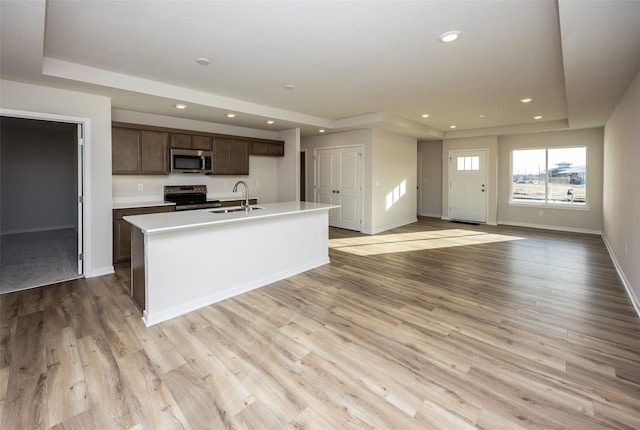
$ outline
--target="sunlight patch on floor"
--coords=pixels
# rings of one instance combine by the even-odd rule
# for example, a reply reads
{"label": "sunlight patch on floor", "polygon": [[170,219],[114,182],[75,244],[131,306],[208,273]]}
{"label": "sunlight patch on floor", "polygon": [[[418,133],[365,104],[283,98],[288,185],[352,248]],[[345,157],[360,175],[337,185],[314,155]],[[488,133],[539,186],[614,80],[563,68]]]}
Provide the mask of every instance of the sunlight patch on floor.
{"label": "sunlight patch on floor", "polygon": [[356,255],[363,256],[443,248],[483,244],[525,239],[521,237],[488,233],[478,231],[459,229],[442,230],[406,233],[335,239],[329,239],[329,248],[335,249]]}

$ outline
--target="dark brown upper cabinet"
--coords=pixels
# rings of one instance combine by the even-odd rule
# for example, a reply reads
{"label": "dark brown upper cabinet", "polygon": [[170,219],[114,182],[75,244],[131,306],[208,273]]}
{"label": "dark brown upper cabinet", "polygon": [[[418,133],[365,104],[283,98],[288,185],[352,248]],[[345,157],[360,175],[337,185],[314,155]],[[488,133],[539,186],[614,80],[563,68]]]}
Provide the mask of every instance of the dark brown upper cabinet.
{"label": "dark brown upper cabinet", "polygon": [[278,141],[263,141],[251,140],[251,155],[268,156],[284,156],[284,142]]}
{"label": "dark brown upper cabinet", "polygon": [[139,174],[152,175],[164,175],[169,173],[169,161],[168,157],[169,143],[169,135],[167,132],[119,127],[112,127],[112,174],[117,175]]}
{"label": "dark brown upper cabinet", "polygon": [[217,137],[213,139],[213,175],[249,175],[249,142],[245,140],[241,140],[226,138],[219,138]]}
{"label": "dark brown upper cabinet", "polygon": [[186,134],[176,133],[171,133],[171,148],[180,149],[190,149],[203,150],[212,151],[212,137],[208,136]]}
{"label": "dark brown upper cabinet", "polygon": [[214,155],[214,170],[213,175],[249,175],[249,155],[284,157],[284,141],[235,136],[153,126],[113,122],[112,127],[112,174],[117,175],[129,175],[138,174],[153,175],[168,174],[170,170],[169,152],[171,148],[182,149],[191,149],[213,151]]}

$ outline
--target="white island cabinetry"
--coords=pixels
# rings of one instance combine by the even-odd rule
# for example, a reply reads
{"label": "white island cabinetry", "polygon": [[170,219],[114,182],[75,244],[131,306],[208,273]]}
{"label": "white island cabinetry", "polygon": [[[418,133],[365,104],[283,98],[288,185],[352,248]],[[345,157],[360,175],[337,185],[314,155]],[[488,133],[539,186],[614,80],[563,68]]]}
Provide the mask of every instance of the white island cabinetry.
{"label": "white island cabinetry", "polygon": [[132,240],[131,285],[132,297],[142,311],[145,324],[149,326],[319,266],[328,263],[328,211],[336,206],[305,202],[266,203],[249,212],[213,213],[213,209],[131,216],[123,218],[132,224]]}

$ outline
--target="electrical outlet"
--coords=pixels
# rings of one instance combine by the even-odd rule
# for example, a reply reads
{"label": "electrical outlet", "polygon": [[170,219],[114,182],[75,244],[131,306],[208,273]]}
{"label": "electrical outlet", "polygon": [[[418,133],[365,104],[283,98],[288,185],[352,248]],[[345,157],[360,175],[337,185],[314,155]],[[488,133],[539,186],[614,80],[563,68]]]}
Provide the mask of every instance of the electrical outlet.
{"label": "electrical outlet", "polygon": [[624,251],[625,255],[628,255],[628,243],[625,242],[624,245]]}
{"label": "electrical outlet", "polygon": [[138,184],[137,185],[137,190],[139,191],[143,191],[144,187],[144,185],[140,183]]}
{"label": "electrical outlet", "polygon": [[538,216],[542,217],[543,215],[543,210],[539,210],[538,212]]}

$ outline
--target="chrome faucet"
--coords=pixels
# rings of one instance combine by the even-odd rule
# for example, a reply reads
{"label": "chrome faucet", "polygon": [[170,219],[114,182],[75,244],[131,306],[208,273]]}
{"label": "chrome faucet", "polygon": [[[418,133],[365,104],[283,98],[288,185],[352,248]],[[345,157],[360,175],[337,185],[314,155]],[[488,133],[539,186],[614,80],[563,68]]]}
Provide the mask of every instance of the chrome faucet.
{"label": "chrome faucet", "polygon": [[241,204],[241,208],[242,207],[247,211],[251,209],[250,207],[249,200],[249,189],[247,183],[243,181],[237,181],[232,190],[234,193],[237,192],[238,185],[240,184],[244,185],[245,191],[245,202]]}

